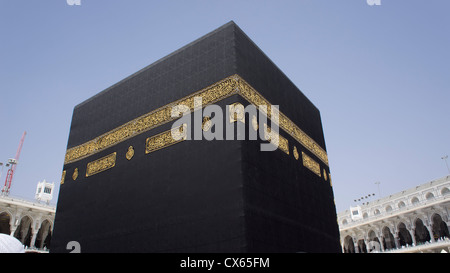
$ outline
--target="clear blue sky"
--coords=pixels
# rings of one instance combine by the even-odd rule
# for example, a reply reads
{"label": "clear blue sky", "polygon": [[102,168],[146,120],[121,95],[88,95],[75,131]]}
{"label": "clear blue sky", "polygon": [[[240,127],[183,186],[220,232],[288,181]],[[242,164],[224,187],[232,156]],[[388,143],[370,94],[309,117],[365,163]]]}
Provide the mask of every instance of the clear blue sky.
{"label": "clear blue sky", "polygon": [[[65,0],[0,0],[0,163],[15,155],[22,133],[26,130],[27,134],[11,191],[11,195],[33,199],[37,182],[43,179],[56,182],[58,192],[72,114],[74,106],[124,78],[233,19],[248,35],[320,110],[323,124],[338,212],[353,204],[354,199],[369,193],[379,193],[375,182],[379,180],[382,196],[392,194],[446,175],[447,169],[441,157],[450,153],[449,105],[450,99],[450,0],[381,0],[381,6],[370,6],[363,0],[234,1],[196,0],[171,1],[128,0],[81,0],[81,6],[68,6]],[[3,187],[6,171],[0,180]]]}

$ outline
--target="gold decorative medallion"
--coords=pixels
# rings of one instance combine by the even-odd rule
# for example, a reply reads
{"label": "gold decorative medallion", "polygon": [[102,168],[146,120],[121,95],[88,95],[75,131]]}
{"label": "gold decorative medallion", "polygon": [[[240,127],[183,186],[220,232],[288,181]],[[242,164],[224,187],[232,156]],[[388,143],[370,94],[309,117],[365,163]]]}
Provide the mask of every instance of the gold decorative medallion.
{"label": "gold decorative medallion", "polygon": [[60,185],[64,184],[65,181],[66,171],[65,169],[62,173],[61,182],[60,184],[62,184]]}
{"label": "gold decorative medallion", "polygon": [[252,118],[252,128],[256,131],[258,130],[259,126],[256,115],[255,114]]}
{"label": "gold decorative medallion", "polygon": [[106,170],[111,168],[115,166],[116,158],[116,152],[113,153],[108,155],[97,160],[91,162],[87,164],[86,175],[86,177],[88,177]]}
{"label": "gold decorative medallion", "polygon": [[131,160],[134,155],[135,151],[134,153],[134,149],[133,146],[129,146],[128,150],[126,154],[126,158],[127,160]]}
{"label": "gold decorative medallion", "polygon": [[298,160],[299,156],[299,154],[295,145],[293,149],[293,154],[295,159]]}
{"label": "gold decorative medallion", "polygon": [[325,181],[327,181],[328,177],[327,179],[327,174],[324,168],[323,171],[323,176]]}
{"label": "gold decorative medallion", "polygon": [[202,129],[203,131],[207,131],[211,129],[212,124],[211,119],[211,117],[207,116],[206,115],[203,119],[202,125]]}
{"label": "gold decorative medallion", "polygon": [[239,102],[229,105],[229,115],[230,123],[237,122],[235,121],[240,121],[243,123],[245,123],[245,109],[243,105],[240,103]]}
{"label": "gold decorative medallion", "polygon": [[321,175],[320,169],[320,165],[317,162],[307,155],[302,151],[303,165],[320,177]]}
{"label": "gold decorative medallion", "polygon": [[75,168],[74,172],[72,176],[73,180],[75,181],[78,177],[78,168]]}

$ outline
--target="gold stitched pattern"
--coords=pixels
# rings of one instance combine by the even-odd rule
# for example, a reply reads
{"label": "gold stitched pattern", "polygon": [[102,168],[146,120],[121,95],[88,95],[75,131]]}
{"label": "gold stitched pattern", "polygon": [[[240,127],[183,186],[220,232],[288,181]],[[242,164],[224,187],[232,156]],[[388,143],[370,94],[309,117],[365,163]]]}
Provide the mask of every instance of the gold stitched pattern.
{"label": "gold stitched pattern", "polygon": [[293,154],[295,159],[298,160],[299,156],[298,150],[297,149],[295,145],[293,149]]}
{"label": "gold stitched pattern", "polygon": [[303,165],[309,169],[313,172],[320,177],[321,177],[320,166],[317,162],[307,155],[302,151],[302,153]]}
{"label": "gold stitched pattern", "polygon": [[71,148],[66,151],[65,160],[64,164],[71,163],[87,157],[130,138],[156,127],[178,118],[182,115],[175,117],[171,117],[172,108],[181,105],[185,105],[192,111],[199,106],[195,104],[194,97],[202,97],[202,107],[214,103],[223,99],[236,93],[236,80],[234,75],[219,82],[194,93],[186,97],[169,104],[135,119],[92,140],[78,146]]}
{"label": "gold stitched pattern", "polygon": [[209,116],[205,116],[204,118],[203,116],[202,126],[202,130],[206,132],[206,131],[210,130],[212,126],[211,117]]}
{"label": "gold stitched pattern", "polygon": [[127,160],[131,160],[133,158],[135,151],[134,153],[134,149],[133,146],[129,146],[129,147],[126,154],[126,158]]}
{"label": "gold stitched pattern", "polygon": [[[327,153],[310,137],[304,132],[285,115],[282,112],[278,111],[279,117],[279,127],[281,128],[289,134],[301,144],[315,155],[328,166],[328,160]],[[241,78],[239,76],[238,81],[239,94],[243,96],[248,101],[256,106],[269,118],[271,118],[271,104],[260,94]],[[267,106],[265,107],[259,107],[260,106]]]}
{"label": "gold stitched pattern", "polygon": [[289,155],[289,149],[288,140],[285,138],[279,135],[278,134],[279,140],[279,148],[284,152]]}
{"label": "gold stitched pattern", "polygon": [[150,153],[169,146],[183,141],[186,139],[187,124],[183,124],[183,125],[161,133],[146,139],[146,154]]}
{"label": "gold stitched pattern", "polygon": [[60,183],[61,185],[64,184],[65,181],[66,171],[65,169],[62,173],[61,182]]}
{"label": "gold stitched pattern", "polygon": [[278,139],[278,148],[282,151],[289,155],[289,149],[288,140],[275,132],[271,130],[271,128],[265,124],[264,125],[264,138],[268,141],[274,140],[275,143],[275,145]]}
{"label": "gold stitched pattern", "polygon": [[[239,94],[248,101],[256,106],[267,106],[258,108],[271,119],[271,105],[269,102],[238,75],[234,75],[196,92],[186,97],[161,107],[135,119],[92,140],[78,146],[68,149],[66,152],[64,164],[71,163],[87,157],[151,129],[181,117],[181,113],[178,117],[171,117],[171,110],[181,105],[185,105],[192,111],[199,107],[198,101],[194,100],[194,97],[201,97],[203,107],[221,100],[234,94]],[[328,158],[326,152],[310,137],[305,133],[286,116],[279,111],[279,127],[291,136],[303,146],[315,155],[328,166]]]}
{"label": "gold stitched pattern", "polygon": [[252,126],[254,131],[257,131],[259,127],[258,120],[257,122],[257,117],[254,115],[252,118]]}
{"label": "gold stitched pattern", "polygon": [[78,168],[75,168],[75,169],[72,175],[72,179],[75,181],[78,177]]}
{"label": "gold stitched pattern", "polygon": [[243,105],[241,103],[237,102],[230,105],[229,106],[229,117],[230,123],[232,123],[238,121],[245,123],[245,109]]}
{"label": "gold stitched pattern", "polygon": [[115,166],[116,160],[116,152],[113,153],[108,155],[97,160],[91,162],[87,164],[86,175],[86,177],[88,177],[98,173],[102,172]]}

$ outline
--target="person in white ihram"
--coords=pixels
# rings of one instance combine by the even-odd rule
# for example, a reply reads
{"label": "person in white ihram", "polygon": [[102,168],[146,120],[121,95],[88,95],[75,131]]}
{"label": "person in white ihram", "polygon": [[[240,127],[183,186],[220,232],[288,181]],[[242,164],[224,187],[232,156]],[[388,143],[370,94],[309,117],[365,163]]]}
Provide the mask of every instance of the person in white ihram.
{"label": "person in white ihram", "polygon": [[5,234],[0,234],[0,253],[25,253],[25,250],[23,245],[19,240],[12,236]]}

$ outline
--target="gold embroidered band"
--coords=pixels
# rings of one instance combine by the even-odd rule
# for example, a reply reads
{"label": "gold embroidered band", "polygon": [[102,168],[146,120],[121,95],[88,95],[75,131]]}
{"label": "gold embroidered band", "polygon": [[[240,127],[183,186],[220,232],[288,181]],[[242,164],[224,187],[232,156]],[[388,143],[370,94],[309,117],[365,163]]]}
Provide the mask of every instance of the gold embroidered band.
{"label": "gold embroidered band", "polygon": [[303,165],[309,169],[313,172],[320,177],[321,177],[320,166],[317,162],[303,152],[302,153]]}
{"label": "gold embroidered band", "polygon": [[[67,150],[66,152],[64,164],[71,163],[85,158],[137,135],[173,120],[177,119],[182,116],[174,117],[171,116],[172,108],[181,105],[186,105],[192,112],[200,106],[194,104],[194,97],[201,97],[203,107],[221,100],[235,94],[239,94],[248,101],[256,106],[270,118],[271,106],[269,102],[238,75],[233,75],[210,86],[196,92],[188,96],[159,108],[141,116],[123,125],[85,143]],[[291,136],[328,166],[328,160],[327,153],[310,137],[296,125],[283,113],[279,112],[279,127]]]}
{"label": "gold embroidered band", "polygon": [[87,164],[86,175],[86,177],[96,174],[111,168],[115,166],[116,160],[116,152],[115,152],[111,154],[94,161],[91,162]]}
{"label": "gold embroidered band", "polygon": [[271,128],[265,124],[264,125],[264,138],[268,141],[274,140],[276,144],[277,140],[278,142],[278,148],[282,151],[289,155],[289,149],[288,140],[275,132],[271,130]]}
{"label": "gold embroidered band", "polygon": [[65,164],[71,163],[87,157],[98,152],[137,135],[180,117],[171,117],[172,106],[184,105],[193,111],[198,106],[194,104],[194,97],[202,97],[202,105],[205,106],[209,104],[214,103],[234,94],[236,94],[236,90],[235,86],[237,81],[233,77],[229,77],[215,84],[165,106],[159,108],[135,119],[92,140],[78,146],[68,149],[65,156]]}
{"label": "gold embroidered band", "polygon": [[187,125],[183,123],[183,125],[161,133],[157,135],[150,137],[146,139],[146,149],[145,153],[147,154],[166,147],[180,142],[185,140],[187,135],[186,134]]}

